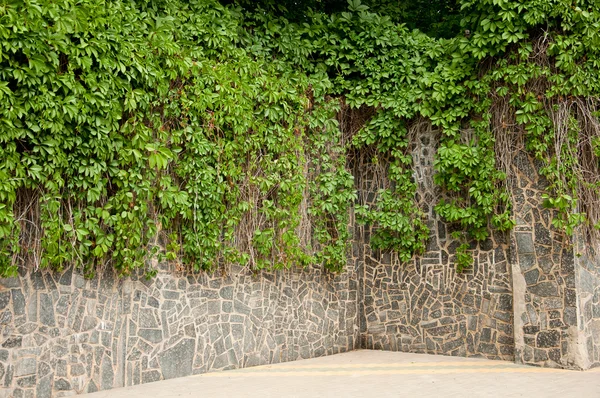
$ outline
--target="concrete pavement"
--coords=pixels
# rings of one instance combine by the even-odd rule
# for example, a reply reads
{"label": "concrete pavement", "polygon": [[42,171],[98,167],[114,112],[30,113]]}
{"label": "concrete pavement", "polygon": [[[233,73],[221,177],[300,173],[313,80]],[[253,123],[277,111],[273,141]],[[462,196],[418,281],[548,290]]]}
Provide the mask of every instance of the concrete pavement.
{"label": "concrete pavement", "polygon": [[510,362],[404,353],[362,350],[327,357],[235,370],[216,372],[88,394],[90,398],[206,397],[417,397],[553,397],[568,398],[573,397],[600,398],[600,369],[583,372],[548,369],[516,365]]}

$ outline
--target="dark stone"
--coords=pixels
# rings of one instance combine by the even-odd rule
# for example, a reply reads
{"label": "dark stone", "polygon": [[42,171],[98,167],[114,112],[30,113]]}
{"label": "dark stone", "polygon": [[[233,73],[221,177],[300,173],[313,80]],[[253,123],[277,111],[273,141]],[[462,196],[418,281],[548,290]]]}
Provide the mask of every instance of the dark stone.
{"label": "dark stone", "polygon": [[480,340],[484,342],[490,342],[491,340],[491,329],[489,328],[483,328],[482,332],[481,330],[481,335]]}
{"label": "dark stone", "polygon": [[157,310],[160,306],[160,304],[159,302],[156,298],[152,297],[148,297],[147,301],[147,305],[151,307],[157,308]]}
{"label": "dark stone", "polygon": [[513,300],[511,295],[507,294],[503,294],[502,296],[501,294],[498,304],[498,309],[502,311],[512,311],[513,307]]}
{"label": "dark stone", "polygon": [[48,364],[45,362],[40,362],[38,366],[37,375],[38,375],[38,379],[42,378],[51,373],[52,369],[49,364]]}
{"label": "dark stone", "polygon": [[72,268],[68,268],[59,279],[59,284],[66,286],[70,286],[72,282]]}
{"label": "dark stone", "polygon": [[42,274],[41,271],[36,271],[30,274],[30,279],[35,290],[46,290],[46,287],[44,283],[44,279]]}
{"label": "dark stone", "polygon": [[10,292],[12,292],[12,296],[13,304],[14,315],[18,316],[26,314],[25,313],[25,307],[26,305],[24,296],[20,289],[14,289]]}
{"label": "dark stone", "polygon": [[9,352],[9,351],[5,349],[1,349],[3,350],[0,350],[0,362],[6,362],[8,360]]}
{"label": "dark stone", "polygon": [[541,282],[536,285],[529,287],[528,289],[531,293],[541,297],[556,297],[559,295],[558,290],[558,285],[554,282]]}
{"label": "dark stone", "polygon": [[54,386],[56,390],[61,391],[70,391],[72,388],[70,383],[66,380],[62,378],[57,380],[56,379]]}
{"label": "dark stone", "polygon": [[192,365],[195,352],[195,341],[192,339],[183,339],[175,346],[159,354],[158,358],[164,379],[168,379],[192,375]]}
{"label": "dark stone", "polygon": [[535,227],[535,239],[536,243],[550,246],[552,243],[551,237],[550,235],[550,231],[540,223],[536,223],[534,229]]}
{"label": "dark stone", "polygon": [[524,273],[526,284],[530,286],[535,284],[538,282],[539,274],[539,270],[537,269],[533,269],[529,271]]}
{"label": "dark stone", "polygon": [[552,348],[560,346],[560,332],[553,330],[543,331],[539,332],[536,339],[536,343],[537,347],[542,348]]}
{"label": "dark stone", "polygon": [[2,310],[7,307],[10,301],[10,295],[11,297],[10,291],[3,291],[5,292],[0,292],[0,310]]}
{"label": "dark stone", "polygon": [[36,385],[36,375],[26,376],[28,377],[19,378],[17,381],[17,385],[18,385],[23,388],[28,388],[32,387]]}
{"label": "dark stone", "polygon": [[564,292],[565,297],[564,299],[565,307],[575,307],[576,305],[576,298],[577,300],[576,291],[573,289],[565,289]]}
{"label": "dark stone", "polygon": [[165,299],[170,299],[174,300],[179,299],[180,294],[178,293],[180,292],[164,290],[163,289],[162,294]]}
{"label": "dark stone", "polygon": [[536,333],[540,330],[539,326],[530,326],[532,325],[523,327],[523,333],[531,335]]}
{"label": "dark stone", "polygon": [[251,309],[245,304],[238,300],[234,300],[234,310],[238,313],[240,313],[246,315],[250,315]]}
{"label": "dark stone", "polygon": [[494,344],[484,343],[480,343],[478,349],[479,352],[482,353],[492,355],[497,355],[498,351],[495,345]]}
{"label": "dark stone", "polygon": [[433,336],[443,336],[452,333],[453,331],[452,325],[444,325],[446,326],[442,326],[428,329],[428,334],[432,335]]}
{"label": "dark stone", "polygon": [[22,346],[22,336],[14,336],[16,337],[12,337],[8,338],[3,342],[2,347],[7,348],[17,348]]}

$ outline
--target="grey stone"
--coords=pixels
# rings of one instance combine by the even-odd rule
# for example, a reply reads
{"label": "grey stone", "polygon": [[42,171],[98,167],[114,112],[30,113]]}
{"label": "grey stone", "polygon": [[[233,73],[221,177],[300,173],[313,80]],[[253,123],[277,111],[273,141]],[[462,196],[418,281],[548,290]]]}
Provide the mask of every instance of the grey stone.
{"label": "grey stone", "polygon": [[157,343],[161,342],[163,338],[162,331],[163,330],[157,329],[139,329],[138,333],[138,337],[139,336],[152,343]]}
{"label": "grey stone", "polygon": [[54,382],[54,388],[59,391],[70,391],[72,388],[71,384],[66,380],[62,378],[59,379]]}
{"label": "grey stone", "polygon": [[537,263],[536,259],[535,254],[528,253],[526,254],[519,254],[519,265],[521,269],[522,273],[530,270],[535,267]]}
{"label": "grey stone", "polygon": [[55,326],[55,317],[53,303],[51,296],[49,294],[41,293],[40,296],[40,322],[45,325],[50,326]]}
{"label": "grey stone", "polygon": [[534,246],[532,237],[531,233],[516,233],[515,236],[518,252],[519,254],[534,253]]}
{"label": "grey stone", "polygon": [[98,388],[94,381],[92,381],[94,380],[90,381],[87,387],[86,392],[89,393],[97,392],[98,390]]}
{"label": "grey stone", "polygon": [[142,383],[156,382],[157,381],[161,380],[161,375],[159,371],[155,370],[150,370],[152,371],[148,371],[142,372]]}
{"label": "grey stone", "polygon": [[195,352],[195,341],[192,339],[183,339],[175,346],[159,354],[159,361],[162,374],[165,379],[187,376],[192,374],[192,365]]}
{"label": "grey stone", "polygon": [[37,362],[35,358],[22,358],[17,364],[15,368],[15,376],[19,377],[27,375],[35,374],[36,372]]}
{"label": "grey stone", "polygon": [[20,289],[11,289],[13,305],[14,315],[18,316],[26,314],[25,313],[25,307],[26,305],[24,296]]}
{"label": "grey stone", "polygon": [[38,374],[38,379],[40,379],[51,373],[52,369],[46,362],[40,362],[38,365],[37,376]]}
{"label": "grey stone", "polygon": [[9,352],[8,350],[4,349],[0,349],[0,362],[6,362],[8,360]]}
{"label": "grey stone", "polygon": [[4,292],[0,292],[0,310],[2,310],[7,307],[10,302],[10,295],[11,297],[10,291],[2,291]]}
{"label": "grey stone", "polygon": [[540,274],[538,269],[534,269],[524,273],[525,280],[528,286],[529,285],[533,285],[537,283],[538,282],[539,274]]}
{"label": "grey stone", "polygon": [[114,384],[114,371],[111,362],[109,358],[105,356],[102,361],[101,370],[101,389],[104,390],[113,388]]}
{"label": "grey stone", "polygon": [[558,285],[554,282],[541,282],[536,285],[529,287],[528,289],[531,293],[541,297],[554,297],[558,296]]}
{"label": "grey stone", "polygon": [[36,398],[51,398],[52,396],[52,391],[53,387],[52,385],[53,375],[51,374],[47,376],[40,379],[39,380],[36,389]]}
{"label": "grey stone", "polygon": [[221,298],[225,299],[226,300],[232,300],[233,298],[233,287],[231,286],[224,286],[226,287],[222,287],[219,292]]}

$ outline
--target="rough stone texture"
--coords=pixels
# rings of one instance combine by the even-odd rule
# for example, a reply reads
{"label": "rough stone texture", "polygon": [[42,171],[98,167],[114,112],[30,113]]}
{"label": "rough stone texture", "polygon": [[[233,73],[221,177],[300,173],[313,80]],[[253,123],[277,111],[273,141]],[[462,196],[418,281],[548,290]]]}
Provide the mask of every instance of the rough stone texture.
{"label": "rough stone texture", "polygon": [[352,268],[337,277],[316,268],[251,274],[245,269],[233,267],[225,275],[179,274],[163,269],[155,279],[121,279],[106,271],[90,281],[70,270],[60,274],[36,271],[10,279],[0,279],[0,397],[56,397],[108,389],[217,370],[275,363],[338,353],[358,348],[357,311],[357,276]]}
{"label": "rough stone texture", "polygon": [[[360,271],[360,327],[363,348],[462,356],[479,356],[493,359],[514,360],[512,289],[508,259],[508,237],[500,234],[495,235],[485,242],[472,244],[472,252],[475,259],[473,267],[460,274],[455,272],[454,255],[458,244],[451,237],[452,228],[440,220],[433,209],[440,192],[433,182],[433,159],[436,149],[433,144],[439,140],[423,134],[414,145],[412,152],[415,168],[414,178],[418,183],[419,206],[427,215],[431,234],[425,254],[403,265],[394,253],[382,253],[371,249],[369,242],[374,230],[372,226],[355,226],[354,260]],[[375,204],[378,190],[388,187],[385,174],[385,164],[380,161],[374,164],[369,162],[354,165],[354,176],[359,188],[359,204]]]}
{"label": "rough stone texture", "polygon": [[600,332],[600,312],[596,311],[600,290],[600,270],[595,255],[584,248],[577,233],[573,239],[579,248],[574,250],[572,240],[550,226],[555,214],[542,206],[542,195],[549,183],[537,172],[542,165],[520,152],[515,159],[513,169],[517,176],[512,185],[515,202],[514,207],[516,226],[512,233],[511,260],[513,274],[515,322],[516,361],[520,363],[576,369],[585,369],[599,364]]}
{"label": "rough stone texture", "polygon": [[[356,225],[351,258],[346,270],[338,276],[325,273],[318,267],[254,273],[238,267],[219,270],[219,274],[185,274],[162,267],[156,279],[135,278],[119,279],[109,269],[90,281],[70,269],[60,274],[38,271],[27,272],[16,278],[0,280],[0,397],[58,397],[150,382],[204,372],[303,359],[364,348],[513,360],[531,365],[583,369],[600,365],[600,263],[596,254],[576,236],[573,245],[551,227],[552,213],[541,206],[546,181],[538,175],[539,164],[519,153],[513,163],[515,178],[512,182],[516,228],[509,234],[494,234],[486,242],[470,243],[475,265],[461,274],[455,273],[454,256],[458,243],[451,238],[452,228],[440,220],[432,208],[441,193],[432,183],[434,138],[424,135],[413,146],[418,205],[427,213],[431,234],[425,254],[403,265],[394,254],[371,250],[370,242],[374,227]],[[374,204],[379,189],[388,187],[384,161],[360,163],[353,164],[361,204]]]}
{"label": "rough stone texture", "polygon": [[[597,259],[597,255],[591,247],[583,244],[580,239],[578,243],[577,252],[575,257],[576,273],[576,284],[578,324],[581,336],[578,342],[582,345],[581,349],[584,359],[583,368],[600,366],[600,263]],[[570,296],[568,300],[573,300]]]}

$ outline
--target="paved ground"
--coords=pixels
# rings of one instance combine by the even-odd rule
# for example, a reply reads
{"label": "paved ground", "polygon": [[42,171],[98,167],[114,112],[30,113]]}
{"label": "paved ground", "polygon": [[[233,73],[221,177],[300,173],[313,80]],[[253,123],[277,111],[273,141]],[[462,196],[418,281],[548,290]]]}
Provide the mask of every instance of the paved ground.
{"label": "paved ground", "polygon": [[477,397],[575,397],[589,398],[600,397],[600,369],[583,372],[546,369],[516,365],[508,362],[414,354],[361,350],[338,355],[294,362],[212,373],[89,394],[89,398],[207,397],[359,397],[460,397],[464,398]]}

